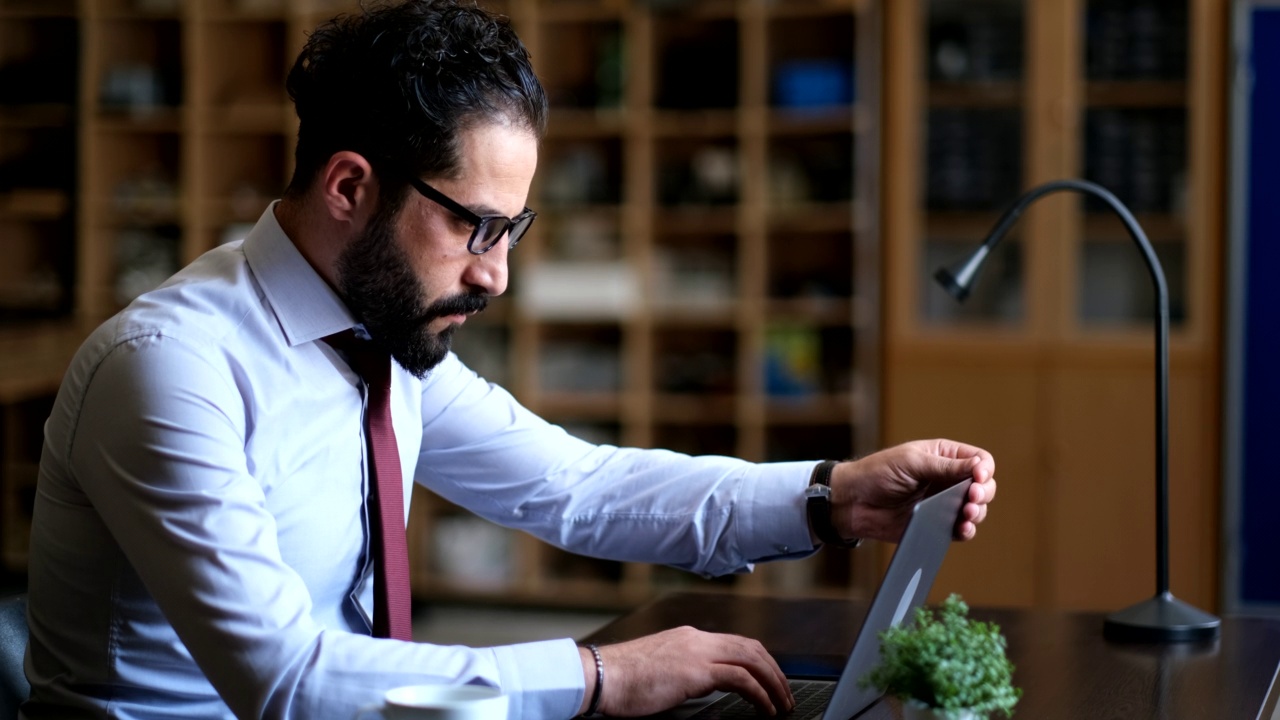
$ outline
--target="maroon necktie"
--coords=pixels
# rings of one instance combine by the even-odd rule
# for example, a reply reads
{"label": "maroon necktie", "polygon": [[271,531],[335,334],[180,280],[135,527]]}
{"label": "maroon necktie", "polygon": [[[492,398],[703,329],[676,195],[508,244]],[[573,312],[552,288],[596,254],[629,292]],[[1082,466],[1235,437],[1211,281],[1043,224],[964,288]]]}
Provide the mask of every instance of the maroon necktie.
{"label": "maroon necktie", "polygon": [[412,640],[410,576],[404,519],[403,479],[390,408],[391,362],[389,354],[374,347],[372,343],[357,339],[351,330],[324,338],[329,344],[344,351],[351,366],[363,378],[368,388],[367,409],[369,462],[370,468],[369,515],[371,527],[371,543],[375,567],[373,635],[408,641]]}

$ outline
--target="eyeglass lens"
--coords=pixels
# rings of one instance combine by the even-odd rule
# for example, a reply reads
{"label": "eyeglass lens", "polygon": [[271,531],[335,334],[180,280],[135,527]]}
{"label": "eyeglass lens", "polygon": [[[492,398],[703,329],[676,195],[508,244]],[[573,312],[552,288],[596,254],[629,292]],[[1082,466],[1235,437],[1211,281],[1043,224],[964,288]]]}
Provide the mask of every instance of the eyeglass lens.
{"label": "eyeglass lens", "polygon": [[472,251],[478,253],[484,253],[493,247],[509,229],[510,233],[509,247],[514,247],[519,241],[524,233],[532,223],[533,216],[522,214],[513,222],[506,218],[494,216],[485,217],[475,231],[475,235],[472,242]]}

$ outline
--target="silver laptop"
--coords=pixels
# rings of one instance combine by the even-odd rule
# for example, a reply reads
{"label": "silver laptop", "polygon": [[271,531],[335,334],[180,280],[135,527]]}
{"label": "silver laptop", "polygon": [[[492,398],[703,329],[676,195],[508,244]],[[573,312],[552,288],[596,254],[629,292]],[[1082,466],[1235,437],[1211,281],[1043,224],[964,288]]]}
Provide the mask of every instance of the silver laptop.
{"label": "silver laptop", "polygon": [[[793,720],[848,720],[863,712],[883,694],[876,688],[859,688],[859,680],[869,674],[880,658],[880,632],[911,618],[914,610],[924,604],[952,540],[953,531],[972,481],[964,481],[918,502],[871,604],[838,681],[791,679],[797,704],[795,709],[784,717]],[[736,694],[719,694],[683,705],[665,717],[713,720],[766,717]]]}

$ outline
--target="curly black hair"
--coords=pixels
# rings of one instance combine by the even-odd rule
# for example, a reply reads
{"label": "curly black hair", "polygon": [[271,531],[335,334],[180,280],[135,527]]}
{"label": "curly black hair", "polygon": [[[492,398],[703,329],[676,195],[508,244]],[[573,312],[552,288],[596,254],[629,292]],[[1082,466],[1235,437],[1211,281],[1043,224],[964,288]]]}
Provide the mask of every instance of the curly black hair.
{"label": "curly black hair", "polygon": [[526,50],[506,19],[457,0],[411,0],[401,3],[376,2],[363,5],[358,13],[338,16],[314,30],[289,73],[286,85],[299,119],[295,171],[285,194],[301,194],[336,151],[354,151],[368,159],[381,181],[381,198],[397,206],[407,189],[408,176],[448,177],[460,167],[460,132],[483,122],[505,123],[528,130],[540,141],[546,131],[547,99]]}

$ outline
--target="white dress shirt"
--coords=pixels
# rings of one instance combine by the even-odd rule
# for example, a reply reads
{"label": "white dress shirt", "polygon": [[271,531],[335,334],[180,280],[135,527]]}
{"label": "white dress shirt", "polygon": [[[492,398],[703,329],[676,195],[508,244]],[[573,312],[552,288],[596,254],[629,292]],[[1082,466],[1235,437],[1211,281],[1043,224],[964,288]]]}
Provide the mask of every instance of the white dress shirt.
{"label": "white dress shirt", "polygon": [[[585,683],[577,649],[570,638],[477,650],[373,638],[362,381],[321,338],[356,325],[347,307],[293,246],[275,219],[272,205],[244,241],[213,250],[101,326],[82,345],[66,375],[46,427],[28,564],[30,641],[25,667],[34,692],[24,717],[215,718],[350,718],[396,685],[473,682],[509,692],[511,719],[569,718],[581,704]],[[711,576],[749,570],[753,561],[811,552],[802,492],[813,463],[752,464],[733,459],[591,445],[542,420],[450,355],[423,380],[393,366],[392,410],[408,498],[412,481],[502,526],[524,530],[557,546],[598,557],[669,564]]]}

